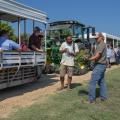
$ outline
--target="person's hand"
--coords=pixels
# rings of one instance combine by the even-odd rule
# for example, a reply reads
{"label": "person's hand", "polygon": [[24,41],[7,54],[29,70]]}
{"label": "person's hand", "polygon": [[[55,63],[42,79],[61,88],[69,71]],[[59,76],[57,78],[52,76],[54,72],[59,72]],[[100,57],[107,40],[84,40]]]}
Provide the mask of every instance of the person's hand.
{"label": "person's hand", "polygon": [[83,58],[85,61],[89,61],[90,58],[87,56],[83,56]]}
{"label": "person's hand", "polygon": [[42,33],[41,31],[38,35],[39,37],[43,37],[44,35],[43,31]]}
{"label": "person's hand", "polygon": [[45,52],[41,49],[39,49],[38,52]]}
{"label": "person's hand", "polygon": [[67,53],[71,56],[75,56],[75,53],[71,52],[69,52]]}
{"label": "person's hand", "polygon": [[68,52],[68,49],[66,48],[62,51],[64,52]]}

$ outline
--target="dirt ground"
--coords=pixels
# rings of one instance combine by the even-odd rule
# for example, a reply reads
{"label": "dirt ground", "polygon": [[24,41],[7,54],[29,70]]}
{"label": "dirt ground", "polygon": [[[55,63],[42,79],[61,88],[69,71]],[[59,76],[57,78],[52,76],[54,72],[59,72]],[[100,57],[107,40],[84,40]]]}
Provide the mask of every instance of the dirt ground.
{"label": "dirt ground", "polygon": [[[0,91],[0,118],[5,118],[7,117],[14,112],[15,112],[20,108],[21,108],[25,107],[30,106],[34,103],[38,101],[38,99],[42,101],[44,100],[46,95],[49,94],[53,94],[57,92],[57,88],[60,86],[59,79],[59,75],[55,74],[50,74],[52,75],[42,75],[42,76],[41,80],[37,82],[15,87],[6,89]],[[85,81],[90,79],[91,73],[92,72],[90,72],[86,74],[81,76],[74,76],[73,79],[73,83],[77,85],[78,85],[84,82]],[[120,66],[112,66],[111,68],[106,71],[110,71],[119,67],[120,67]]]}

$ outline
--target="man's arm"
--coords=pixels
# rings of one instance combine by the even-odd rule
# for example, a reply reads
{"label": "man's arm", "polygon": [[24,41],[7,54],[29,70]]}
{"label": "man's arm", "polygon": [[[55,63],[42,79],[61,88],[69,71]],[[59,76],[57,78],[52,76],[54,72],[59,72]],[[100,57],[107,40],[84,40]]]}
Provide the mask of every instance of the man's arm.
{"label": "man's arm", "polygon": [[95,61],[99,60],[100,56],[101,58],[101,53],[96,53],[95,55],[88,59],[91,61]]}
{"label": "man's arm", "polygon": [[11,45],[13,50],[21,51],[21,48],[19,44],[11,40],[10,47]]}
{"label": "man's arm", "polygon": [[36,46],[32,45],[31,44],[31,48],[35,51],[42,52],[44,51],[42,49],[38,49]]}
{"label": "man's arm", "polygon": [[74,57],[79,53],[79,49],[77,44],[75,42],[74,46],[75,44],[75,48],[74,52],[69,53],[69,55],[74,56]]}
{"label": "man's arm", "polygon": [[40,52],[44,52],[43,51],[42,49],[38,49],[34,44],[34,40],[32,36],[29,38],[29,48],[31,49],[32,47],[32,50]]}
{"label": "man's arm", "polygon": [[89,60],[94,61],[98,61],[100,58],[103,52],[106,47],[105,45],[99,45],[97,49],[96,50],[96,54],[90,58],[89,59]]}
{"label": "man's arm", "polygon": [[60,53],[64,53],[67,52],[67,48],[60,50]]}
{"label": "man's arm", "polygon": [[32,34],[29,39],[29,48],[35,51],[36,51],[36,47],[34,45],[34,40]]}
{"label": "man's arm", "polygon": [[64,53],[67,52],[68,49],[64,47],[64,43],[63,42],[59,50],[62,55]]}

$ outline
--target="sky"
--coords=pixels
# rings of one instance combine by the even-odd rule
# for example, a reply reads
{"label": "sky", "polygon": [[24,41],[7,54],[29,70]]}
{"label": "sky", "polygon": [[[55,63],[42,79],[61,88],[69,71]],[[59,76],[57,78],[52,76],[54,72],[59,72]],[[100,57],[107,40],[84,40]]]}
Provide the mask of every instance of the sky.
{"label": "sky", "polygon": [[16,0],[16,1],[21,3],[46,12],[49,18],[49,22],[57,20],[77,20],[87,25],[91,25],[96,27],[96,31],[100,32],[104,32],[115,35],[120,36],[120,0]]}

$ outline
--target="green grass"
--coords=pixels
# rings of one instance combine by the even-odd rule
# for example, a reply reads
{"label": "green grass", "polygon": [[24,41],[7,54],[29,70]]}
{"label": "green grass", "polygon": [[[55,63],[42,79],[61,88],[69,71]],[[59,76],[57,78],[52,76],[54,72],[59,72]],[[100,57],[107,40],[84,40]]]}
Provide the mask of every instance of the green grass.
{"label": "green grass", "polygon": [[33,105],[28,108],[25,108],[18,110],[18,112],[11,116],[10,115],[8,119],[0,119],[3,120],[120,120],[120,69],[116,69],[107,73],[106,77],[108,88],[109,97],[108,101],[103,102],[99,101],[99,98],[97,98],[97,104],[88,104],[83,102],[86,101],[88,96],[87,95],[88,84],[87,82],[79,86],[80,85],[76,85],[76,87],[71,91],[66,91],[59,93],[57,93],[53,95],[49,95],[45,101],[41,103],[42,102],[39,102]]}

